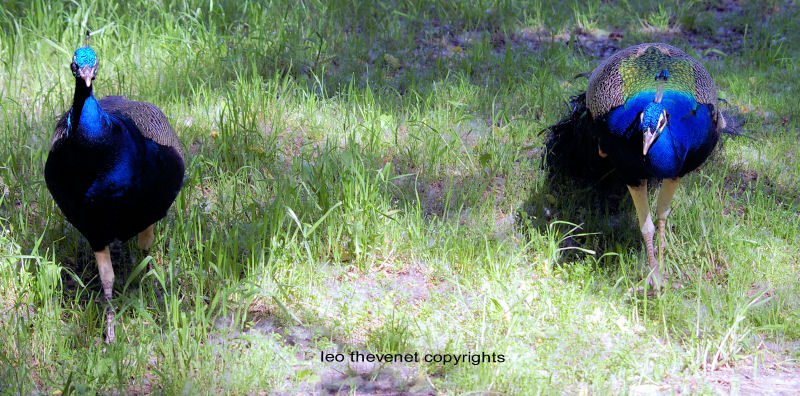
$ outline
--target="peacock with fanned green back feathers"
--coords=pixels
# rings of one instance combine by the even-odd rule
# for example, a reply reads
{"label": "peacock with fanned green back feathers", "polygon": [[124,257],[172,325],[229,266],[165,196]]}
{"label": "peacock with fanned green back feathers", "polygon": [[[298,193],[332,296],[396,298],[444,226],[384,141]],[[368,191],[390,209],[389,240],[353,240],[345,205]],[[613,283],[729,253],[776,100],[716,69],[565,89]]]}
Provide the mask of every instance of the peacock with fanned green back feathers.
{"label": "peacock with fanned green back feathers", "polygon": [[[587,90],[572,99],[570,115],[549,128],[550,133],[546,142],[548,170],[568,175],[592,183],[613,172],[627,186],[635,206],[650,269],[646,282],[658,288],[664,284],[662,274],[666,219],[670,213],[670,203],[682,177],[700,166],[712,153],[726,124],[718,108],[717,90],[711,76],[699,62],[673,46],[661,43],[645,43],[621,50],[602,62],[590,75]],[[659,227],[659,256],[657,261],[654,250],[655,227],[650,214],[647,190],[648,179],[663,179],[656,203],[656,215]]]}
{"label": "peacock with fanned green back feathers", "polygon": [[121,96],[108,96],[98,100],[93,95],[93,84],[98,68],[98,60],[93,49],[85,45],[75,51],[71,67],[75,80],[75,89],[72,107],[61,117],[56,126],[44,172],[47,186],[57,204],[67,219],[85,236],[94,252],[105,297],[108,303],[106,314],[106,341],[113,342],[115,338],[112,298],[114,275],[108,244],[116,239],[126,240],[138,234],[138,246],[148,252],[154,239],[154,223],[164,217],[182,187],[184,174],[183,150],[180,141],[161,110],[149,103],[133,101]]}

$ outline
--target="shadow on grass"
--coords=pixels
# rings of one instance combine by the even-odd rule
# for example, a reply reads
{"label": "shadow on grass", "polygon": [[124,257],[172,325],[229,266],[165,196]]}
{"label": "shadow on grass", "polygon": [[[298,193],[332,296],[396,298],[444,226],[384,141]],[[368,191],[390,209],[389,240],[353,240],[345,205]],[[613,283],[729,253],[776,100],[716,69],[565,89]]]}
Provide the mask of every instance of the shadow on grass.
{"label": "shadow on grass", "polygon": [[531,228],[543,236],[552,232],[551,225],[555,221],[563,221],[581,227],[576,233],[585,235],[569,236],[572,226],[568,224],[558,224],[552,225],[559,234],[567,236],[560,241],[560,248],[569,248],[568,253],[561,256],[563,261],[570,261],[582,258],[588,254],[574,248],[592,250],[599,257],[608,251],[619,250],[620,246],[640,248],[641,236],[636,225],[634,208],[623,183],[616,183],[587,185],[573,178],[551,172],[546,172],[545,181],[542,185],[532,190],[530,195],[518,210],[517,224],[523,234],[528,232]]}

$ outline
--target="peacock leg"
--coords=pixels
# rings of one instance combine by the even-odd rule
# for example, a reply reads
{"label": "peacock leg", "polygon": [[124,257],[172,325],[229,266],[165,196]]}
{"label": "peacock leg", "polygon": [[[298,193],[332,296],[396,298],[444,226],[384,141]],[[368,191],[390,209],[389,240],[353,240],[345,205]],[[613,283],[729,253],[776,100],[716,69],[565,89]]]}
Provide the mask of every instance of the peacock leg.
{"label": "peacock leg", "polygon": [[659,266],[655,258],[653,241],[655,232],[655,228],[651,218],[648,201],[647,186],[647,180],[643,178],[639,186],[628,186],[629,191],[633,199],[636,210],[640,228],[645,244],[649,265],[651,271],[647,278],[647,283],[656,288],[661,288],[662,279]]}
{"label": "peacock leg", "polygon": [[141,249],[147,253],[149,253],[149,250],[154,240],[154,223],[139,233],[137,237],[138,241],[138,245]]}
{"label": "peacock leg", "polygon": [[115,340],[115,332],[114,328],[115,324],[115,317],[114,308],[112,304],[112,294],[113,290],[114,274],[110,256],[110,251],[108,245],[101,251],[96,251],[95,255],[98,266],[100,277],[107,303],[106,314],[106,343],[113,343]]}
{"label": "peacock leg", "polygon": [[[152,224],[137,235],[138,242],[138,246],[144,251],[145,256],[149,255],[149,251],[151,247],[154,240],[154,224]],[[155,294],[158,301],[163,301],[163,295],[161,289],[157,280],[154,278],[152,282],[152,286]],[[149,270],[155,270],[155,259],[152,259],[149,264]]]}
{"label": "peacock leg", "polygon": [[670,204],[677,189],[680,182],[680,177],[672,179],[664,179],[657,199],[657,217],[659,224],[659,267],[663,266],[663,252],[666,244],[665,237],[665,228],[667,219],[671,211]]}

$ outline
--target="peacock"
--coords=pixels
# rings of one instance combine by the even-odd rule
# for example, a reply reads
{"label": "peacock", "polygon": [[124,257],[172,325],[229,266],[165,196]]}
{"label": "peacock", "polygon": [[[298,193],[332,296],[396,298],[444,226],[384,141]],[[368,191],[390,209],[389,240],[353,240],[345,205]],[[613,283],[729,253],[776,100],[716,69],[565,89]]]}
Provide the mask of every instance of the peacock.
{"label": "peacock", "polygon": [[[626,185],[633,200],[650,270],[646,282],[657,289],[665,285],[662,272],[666,222],[671,210],[670,204],[683,176],[699,167],[712,153],[726,124],[718,105],[717,89],[710,75],[701,63],[675,47],[661,43],[646,43],[629,47],[614,54],[601,63],[590,75],[587,90],[572,98],[570,114],[549,128],[550,133],[546,141],[547,157],[545,162],[549,172],[558,172],[596,184],[603,178],[615,179]],[[657,261],[654,250],[655,227],[650,212],[647,189],[648,181],[662,180],[656,203],[656,214],[659,232],[659,256]]]}
{"label": "peacock", "polygon": [[98,61],[95,51],[87,45],[75,50],[71,68],[76,81],[72,108],[61,116],[55,127],[44,172],[47,187],[68,221],[75,226],[88,241],[95,255],[106,302],[106,342],[114,342],[115,337],[112,298],[114,274],[108,245],[116,239],[124,241],[138,234],[138,246],[148,253],[154,239],[154,223],[164,217],[182,188],[184,175],[183,147],[162,111],[150,103],[133,101],[121,96],[107,96],[97,101],[92,90],[98,67]]}

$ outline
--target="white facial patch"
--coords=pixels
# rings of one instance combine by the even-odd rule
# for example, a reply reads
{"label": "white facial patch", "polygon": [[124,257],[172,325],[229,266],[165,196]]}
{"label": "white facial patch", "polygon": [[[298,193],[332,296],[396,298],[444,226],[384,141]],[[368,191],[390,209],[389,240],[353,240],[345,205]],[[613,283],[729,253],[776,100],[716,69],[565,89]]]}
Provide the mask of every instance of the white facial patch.
{"label": "white facial patch", "polygon": [[662,111],[659,117],[658,123],[657,125],[657,129],[659,132],[663,130],[667,123],[667,115],[666,110]]}

